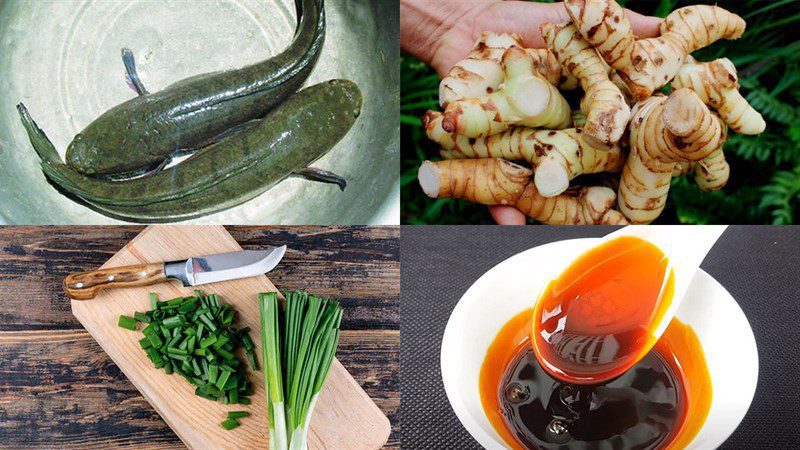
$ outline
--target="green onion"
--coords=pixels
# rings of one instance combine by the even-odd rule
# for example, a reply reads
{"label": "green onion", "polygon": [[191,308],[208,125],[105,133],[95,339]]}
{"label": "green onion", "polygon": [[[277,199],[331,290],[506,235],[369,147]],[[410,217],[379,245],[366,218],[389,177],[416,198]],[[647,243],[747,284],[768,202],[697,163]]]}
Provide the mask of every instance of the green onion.
{"label": "green onion", "polygon": [[163,327],[169,330],[180,326],[183,324],[183,320],[182,316],[173,316],[167,318],[162,321],[162,327]]}
{"label": "green onion", "polygon": [[246,411],[232,411],[228,412],[227,417],[229,419],[237,419],[247,417],[249,417],[250,413]]}
{"label": "green onion", "polygon": [[297,450],[307,448],[307,433],[314,407],[332,363],[338,343],[342,311],[338,302],[299,292],[285,293],[285,311],[280,311],[277,292],[259,294],[259,305],[261,316],[263,370],[267,395],[270,438],[270,448],[276,450]]}
{"label": "green onion", "polygon": [[158,348],[160,348],[163,344],[163,342],[155,331],[150,331],[152,332],[148,334],[146,332],[145,335],[150,341],[153,347]]}
{"label": "green onion", "polygon": [[136,331],[136,321],[134,318],[122,315],[119,318],[118,325],[119,327],[134,331],[135,329]]}
{"label": "green onion", "polygon": [[249,361],[250,365],[253,370],[259,370],[259,367],[256,359],[255,358],[255,354],[251,351],[247,351],[246,354]]}
{"label": "green onion", "polygon": [[156,294],[150,294],[151,311],[134,313],[134,317],[120,316],[118,326],[135,331],[137,321],[147,324],[142,331],[143,338],[137,341],[156,368],[164,368],[166,374],[177,373],[195,387],[195,395],[226,404],[249,404],[248,396],[252,394],[251,384],[246,381],[248,375],[247,364],[237,358],[234,352],[243,347],[251,366],[258,362],[252,357],[255,350],[247,328],[239,330],[232,324],[236,313],[231,305],[220,302],[216,295],[204,297],[196,290],[194,297],[180,297],[165,301],[158,301]]}
{"label": "green onion", "polygon": [[222,348],[218,348],[220,349],[216,349],[216,353],[220,356],[224,358],[226,360],[233,360],[234,356],[233,354]]}
{"label": "green onion", "polygon": [[218,366],[214,364],[209,364],[208,376],[210,384],[211,383],[216,383],[218,375]]}
{"label": "green onion", "polygon": [[223,370],[223,372],[219,375],[215,384],[217,388],[221,389],[222,390],[232,372],[228,370]]}
{"label": "green onion", "polygon": [[227,419],[221,423],[222,427],[227,430],[231,430],[239,426],[240,426],[240,424],[237,420],[233,419]]}
{"label": "green onion", "polygon": [[217,339],[216,335],[212,334],[200,341],[200,348],[205,348],[213,344]]}
{"label": "green onion", "polygon": [[149,323],[151,321],[150,317],[146,314],[137,311],[137,312],[134,313],[134,317],[136,321],[145,323]]}

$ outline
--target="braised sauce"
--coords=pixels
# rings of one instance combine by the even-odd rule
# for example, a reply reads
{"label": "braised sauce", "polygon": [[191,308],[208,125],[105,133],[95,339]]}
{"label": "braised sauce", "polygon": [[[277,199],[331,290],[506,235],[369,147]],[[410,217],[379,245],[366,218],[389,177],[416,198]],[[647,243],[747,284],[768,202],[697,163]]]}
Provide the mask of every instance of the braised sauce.
{"label": "braised sauce", "polygon": [[700,343],[692,329],[677,320],[673,320],[653,349],[629,370],[611,382],[593,386],[565,384],[555,379],[538,363],[531,346],[530,334],[533,310],[527,310],[514,317],[503,327],[490,347],[481,369],[479,382],[482,405],[493,427],[509,446],[516,449],[643,449],[682,448],[692,440],[702,426],[710,408],[711,398],[711,383]]}
{"label": "braised sauce", "polygon": [[629,369],[651,349],[656,340],[654,333],[671,303],[674,281],[667,257],[657,246],[636,237],[623,236],[606,242],[584,253],[548,285],[536,304],[533,314],[533,350],[542,367],[553,377],[570,384],[595,384],[614,379]]}

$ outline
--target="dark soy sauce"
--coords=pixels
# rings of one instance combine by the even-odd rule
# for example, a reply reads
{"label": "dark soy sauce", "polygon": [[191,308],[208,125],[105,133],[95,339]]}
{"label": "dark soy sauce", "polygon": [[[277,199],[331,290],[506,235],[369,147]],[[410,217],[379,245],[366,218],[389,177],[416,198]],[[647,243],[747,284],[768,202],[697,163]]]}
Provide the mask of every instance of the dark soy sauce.
{"label": "dark soy sauce", "polygon": [[532,310],[525,310],[514,316],[501,329],[487,351],[479,377],[479,393],[486,417],[506,445],[516,450],[528,448],[560,449],[617,449],[686,448],[702,428],[711,406],[713,390],[701,343],[692,328],[674,318],[654,348],[629,370],[609,383],[590,385],[569,385],[556,381],[539,364],[534,356],[530,338],[532,323]]}
{"label": "dark soy sauce", "polygon": [[626,372],[604,385],[584,386],[563,384],[550,376],[538,363],[530,346],[522,348],[503,374],[497,394],[505,425],[521,445],[535,449],[617,449],[624,450],[661,448],[673,439],[675,431],[679,429],[685,412],[681,381],[672,368],[657,350],[653,350]]}

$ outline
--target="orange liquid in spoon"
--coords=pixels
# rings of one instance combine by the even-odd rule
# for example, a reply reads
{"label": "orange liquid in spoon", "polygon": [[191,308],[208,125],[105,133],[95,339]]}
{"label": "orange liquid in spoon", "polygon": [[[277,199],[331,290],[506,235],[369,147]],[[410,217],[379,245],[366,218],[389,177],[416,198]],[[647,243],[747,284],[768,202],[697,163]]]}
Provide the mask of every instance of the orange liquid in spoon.
{"label": "orange liquid in spoon", "polygon": [[586,385],[606,382],[621,375],[649,352],[657,340],[654,334],[672,300],[674,277],[668,266],[668,259],[657,246],[636,237],[624,236],[606,242],[582,254],[547,287],[534,307],[532,331],[533,346],[536,357],[541,365],[551,376],[565,383]]}

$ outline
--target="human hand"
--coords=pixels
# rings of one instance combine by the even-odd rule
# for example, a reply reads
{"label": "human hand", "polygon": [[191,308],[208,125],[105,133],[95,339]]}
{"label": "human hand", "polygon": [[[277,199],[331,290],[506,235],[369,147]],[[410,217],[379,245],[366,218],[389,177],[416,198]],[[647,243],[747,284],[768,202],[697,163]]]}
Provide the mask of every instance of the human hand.
{"label": "human hand", "polygon": [[[401,0],[401,47],[436,70],[441,77],[445,76],[454,65],[468,54],[483,31],[492,31],[498,33],[516,33],[520,35],[525,46],[531,48],[544,48],[545,44],[539,29],[540,25],[547,22],[560,23],[571,21],[562,3],[542,3],[523,1],[480,0]],[[660,18],[645,16],[626,9],[626,14],[635,34],[640,37],[653,37],[659,34]]]}
{"label": "human hand", "polygon": [[[434,2],[427,0],[401,0],[401,48],[429,65],[442,77],[446,76],[452,67],[472,50],[475,42],[483,31],[492,31],[498,33],[517,33],[522,37],[523,45],[530,48],[543,48],[545,44],[539,29],[540,25],[546,22],[562,23],[570,20],[563,3],[546,4],[533,2],[488,0],[442,0]],[[635,34],[640,37],[658,36],[661,19],[642,15],[626,9],[626,14]],[[516,208],[509,206],[493,206],[488,209],[497,224],[521,225],[526,223],[526,216]]]}

